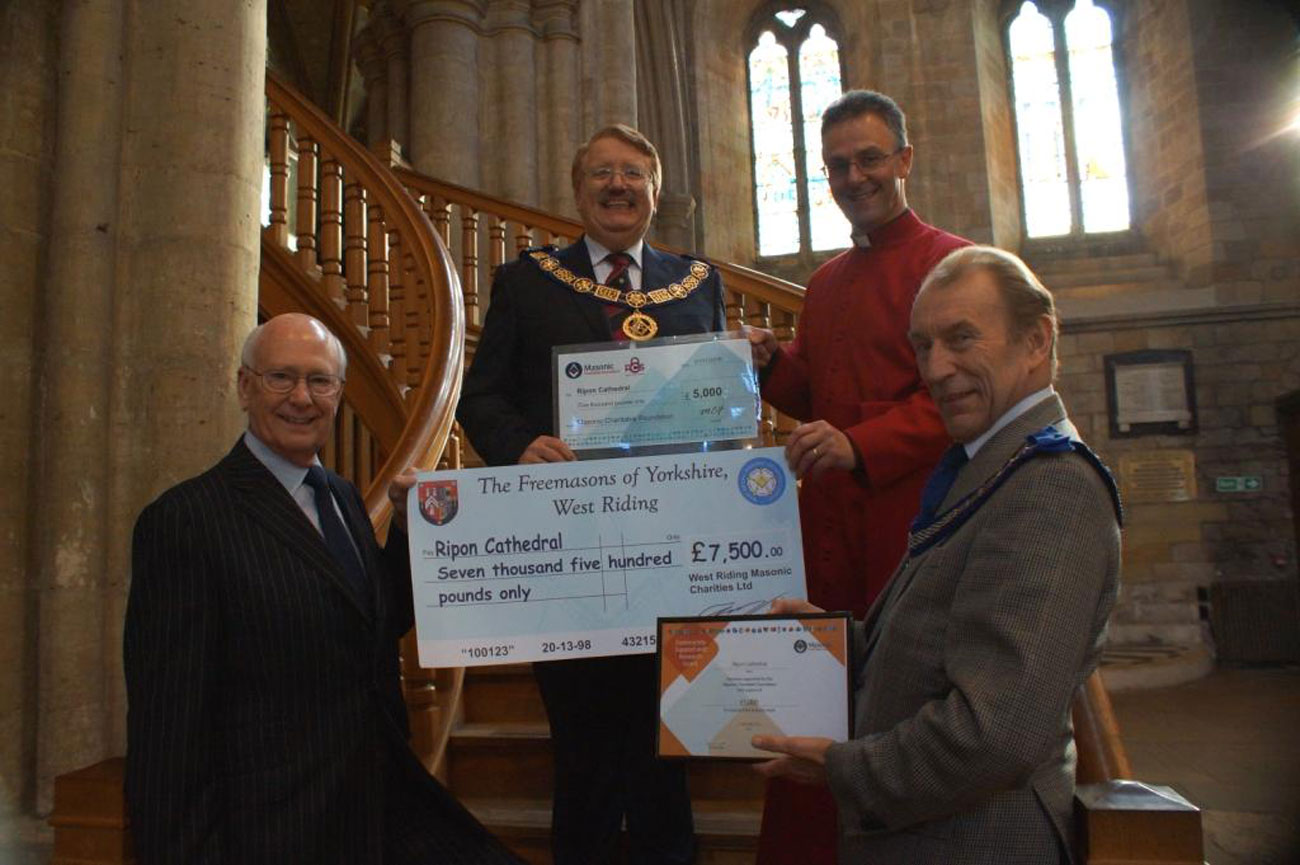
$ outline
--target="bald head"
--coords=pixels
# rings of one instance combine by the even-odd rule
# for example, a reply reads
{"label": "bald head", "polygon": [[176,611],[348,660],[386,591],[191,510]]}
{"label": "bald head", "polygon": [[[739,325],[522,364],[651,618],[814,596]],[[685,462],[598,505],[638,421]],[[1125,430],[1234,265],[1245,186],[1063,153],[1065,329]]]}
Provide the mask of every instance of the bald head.
{"label": "bald head", "polygon": [[276,316],[251,332],[244,345],[238,384],[241,407],[247,412],[249,432],[281,457],[299,466],[310,466],[330,436],[342,394],[340,385],[346,369],[346,355],[340,342],[321,322],[308,315],[292,313]]}
{"label": "bald head", "polygon": [[302,313],[282,313],[255,327],[246,338],[241,351],[241,364],[259,370],[256,356],[259,345],[265,340],[319,339],[328,342],[338,362],[337,375],[342,378],[346,376],[347,354],[340,340],[316,318]]}

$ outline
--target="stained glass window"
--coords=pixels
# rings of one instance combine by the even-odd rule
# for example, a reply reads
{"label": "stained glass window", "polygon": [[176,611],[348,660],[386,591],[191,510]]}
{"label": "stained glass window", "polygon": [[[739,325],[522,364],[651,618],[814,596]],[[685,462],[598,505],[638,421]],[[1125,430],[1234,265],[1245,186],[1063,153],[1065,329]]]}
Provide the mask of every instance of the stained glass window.
{"label": "stained glass window", "polygon": [[1090,0],[1048,5],[1025,0],[1007,29],[1026,235],[1031,238],[1126,230],[1131,225],[1128,186],[1110,15]]}
{"label": "stained glass window", "polygon": [[823,110],[843,92],[839,47],[822,18],[805,7],[791,7],[771,13],[761,20],[748,59],[755,201],[759,256],[771,256],[838,248],[848,245],[850,228],[832,198],[820,164],[820,120]]}

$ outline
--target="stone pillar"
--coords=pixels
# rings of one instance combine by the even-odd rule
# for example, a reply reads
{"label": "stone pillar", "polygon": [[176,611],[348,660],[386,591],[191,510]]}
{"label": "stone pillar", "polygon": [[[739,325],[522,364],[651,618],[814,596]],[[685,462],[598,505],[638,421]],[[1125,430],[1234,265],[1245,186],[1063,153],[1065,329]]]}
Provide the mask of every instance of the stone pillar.
{"label": "stone pillar", "polygon": [[[37,538],[31,495],[36,479],[32,446],[36,431],[39,317],[46,285],[45,263],[50,257],[51,197],[49,193],[56,144],[60,13],[59,5],[35,0],[19,0],[4,6],[0,53],[0,162],[0,187],[6,196],[0,207],[0,259],[4,264],[4,277],[0,281],[0,394],[0,547],[0,839],[9,839],[10,817],[31,812],[34,792],[36,641],[38,626],[35,614],[37,590],[30,573]],[[0,851],[10,849],[0,840]]]}
{"label": "stone pillar", "polygon": [[53,775],[101,758],[113,750],[110,636],[115,629],[106,595],[123,582],[107,573],[111,506],[109,462],[112,329],[118,223],[118,188],[123,102],[123,0],[62,3],[55,164],[51,201],[50,251],[38,330],[36,433],[33,437],[34,467],[31,578],[38,606],[37,665],[38,808],[49,806],[49,782]]}
{"label": "stone pillar", "polygon": [[542,39],[542,58],[538,66],[537,95],[541,133],[538,143],[538,165],[541,206],[549,211],[576,215],[570,176],[572,157],[582,140],[579,130],[580,59],[577,33],[575,26],[576,0],[536,0],[535,13]]}
{"label": "stone pillar", "polygon": [[491,78],[487,99],[482,100],[489,108],[489,133],[482,137],[486,157],[483,161],[490,169],[483,177],[488,192],[530,205],[538,204],[538,154],[539,150],[536,35],[530,20],[529,0],[488,0],[487,28],[491,36],[491,50],[495,60],[487,71]]}
{"label": "stone pillar", "polygon": [[387,63],[380,46],[376,28],[373,22],[357,34],[354,49],[355,57],[365,83],[367,120],[367,146],[373,149],[388,140],[388,112]]}
{"label": "stone pillar", "polygon": [[[129,16],[118,10],[85,23],[86,50],[63,46],[85,87],[61,92],[59,116],[87,133],[60,136],[70,158],[79,156],[78,137],[105,138],[100,105],[116,82],[123,89],[117,204],[110,209],[93,184],[74,180],[94,171],[63,164],[63,144],[55,187],[56,208],[67,214],[58,224],[70,241],[101,253],[96,234],[115,231],[115,260],[52,266],[51,291],[77,280],[77,304],[49,309],[63,340],[89,339],[99,329],[98,357],[78,351],[49,365],[41,431],[47,450],[35,486],[43,532],[33,578],[39,581],[38,808],[49,808],[52,776],[122,750],[124,735],[120,648],[132,524],[142,505],[165,487],[208,466],[229,448],[244,425],[234,390],[239,348],[255,320],[259,261],[259,215],[263,152],[266,0],[249,0],[235,7],[223,0],[180,0],[167,4],[132,4]],[[100,387],[109,389],[106,425],[80,402],[95,388],[96,368]],[[104,268],[113,273],[111,305],[88,284]],[[104,535],[92,536],[87,523],[63,525],[98,507]],[[82,7],[120,4],[69,3],[69,16],[92,15]],[[125,57],[124,74],[108,77],[106,70],[117,56]],[[87,204],[105,210],[102,217],[80,213]],[[108,163],[111,158],[87,145],[93,159]],[[87,52],[105,59],[98,67],[85,61]],[[105,19],[122,27],[93,31]],[[46,341],[61,352],[76,347]]]}
{"label": "stone pillar", "polygon": [[654,237],[657,241],[687,249],[695,247],[695,199],[692,193],[695,178],[693,152],[688,129],[694,127],[689,121],[688,87],[684,77],[687,66],[683,30],[689,26],[689,11],[681,7],[680,0],[663,0],[637,5],[638,80],[639,92],[638,103],[641,129],[656,145],[664,167],[658,215],[655,222]]}
{"label": "stone pillar", "polygon": [[421,173],[473,188],[480,187],[479,32],[483,16],[481,0],[408,0],[404,4],[404,15],[410,34],[411,93],[410,98],[410,161]]}
{"label": "stone pillar", "polygon": [[408,76],[409,62],[407,32],[400,19],[400,12],[381,2],[376,5],[374,18],[387,67],[386,82],[386,120],[387,138],[397,142],[408,160],[411,149],[409,118]]}
{"label": "stone pillar", "polygon": [[695,220],[696,200],[687,193],[676,193],[665,190],[661,193],[653,228],[653,240],[662,243],[685,249],[692,249],[695,244]]}
{"label": "stone pillar", "polygon": [[634,0],[593,0],[580,4],[583,63],[581,92],[584,98],[582,140],[599,128],[615,122],[638,126],[636,50],[636,21]]}

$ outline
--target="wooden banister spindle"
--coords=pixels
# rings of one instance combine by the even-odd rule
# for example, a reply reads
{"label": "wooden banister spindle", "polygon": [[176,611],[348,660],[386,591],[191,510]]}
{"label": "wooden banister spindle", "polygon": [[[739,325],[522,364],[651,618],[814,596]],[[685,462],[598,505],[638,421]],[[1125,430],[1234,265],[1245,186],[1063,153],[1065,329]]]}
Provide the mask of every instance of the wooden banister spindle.
{"label": "wooden banister spindle", "polygon": [[328,297],[340,302],[344,300],[344,282],[342,266],[343,238],[343,185],[341,164],[331,156],[326,155],[321,159],[320,182],[321,208],[320,213],[319,261],[322,274],[322,283]]}
{"label": "wooden banister spindle", "polygon": [[390,232],[387,260],[389,287],[390,311],[390,350],[392,357],[390,368],[390,377],[401,392],[405,389],[409,375],[410,353],[407,347],[407,327],[406,318],[407,300],[405,274],[402,268],[402,246],[400,236],[397,232]]}
{"label": "wooden banister spindle", "polygon": [[391,357],[390,341],[390,312],[388,246],[388,233],[384,223],[383,208],[372,201],[366,208],[368,222],[365,252],[367,271],[367,283],[369,306],[369,328],[368,341],[375,354],[381,358]]}
{"label": "wooden banister spindle", "polygon": [[297,141],[298,161],[297,184],[297,207],[295,231],[298,245],[296,256],[301,267],[308,272],[315,271],[318,266],[317,257],[317,210],[319,198],[317,167],[319,146],[312,138],[299,135]]}
{"label": "wooden banister spindle", "polygon": [[452,208],[450,201],[435,202],[431,195],[426,202],[425,211],[433,223],[436,231],[446,246],[451,249],[451,230]]}
{"label": "wooden banister spindle", "polygon": [[267,229],[273,242],[278,246],[287,248],[289,236],[288,217],[289,185],[289,116],[281,111],[273,109],[268,120],[268,144],[270,223]]}
{"label": "wooden banister spindle", "polygon": [[478,287],[479,246],[478,241],[479,213],[466,206],[462,211],[461,256],[461,268],[462,290],[464,298],[466,321],[477,323],[479,306]]}
{"label": "wooden banister spindle", "polygon": [[400,655],[402,687],[411,729],[411,748],[428,771],[433,772],[436,761],[435,751],[440,721],[435,671],[419,667],[415,629],[413,629],[402,639]]}
{"label": "wooden banister spindle", "polygon": [[359,328],[364,329],[369,326],[368,267],[366,252],[368,226],[366,216],[366,191],[359,183],[350,182],[345,186],[344,215],[345,244],[343,261],[345,286],[345,297],[350,320]]}
{"label": "wooden banister spindle", "polygon": [[744,321],[745,315],[744,309],[746,298],[740,291],[728,290],[724,294],[724,314],[729,328],[735,329]]}
{"label": "wooden banister spindle", "polygon": [[524,252],[524,250],[534,245],[534,231],[533,227],[517,222],[514,240],[515,253],[516,257]]}
{"label": "wooden banister spindle", "polygon": [[407,386],[412,389],[418,388],[421,382],[421,370],[423,358],[427,356],[427,337],[421,334],[422,315],[427,322],[427,288],[416,276],[410,254],[403,248],[400,260],[406,301],[404,305],[407,359]]}
{"label": "wooden banister spindle", "polygon": [[507,221],[504,217],[491,215],[489,225],[488,256],[488,264],[492,272],[504,262],[506,258]]}

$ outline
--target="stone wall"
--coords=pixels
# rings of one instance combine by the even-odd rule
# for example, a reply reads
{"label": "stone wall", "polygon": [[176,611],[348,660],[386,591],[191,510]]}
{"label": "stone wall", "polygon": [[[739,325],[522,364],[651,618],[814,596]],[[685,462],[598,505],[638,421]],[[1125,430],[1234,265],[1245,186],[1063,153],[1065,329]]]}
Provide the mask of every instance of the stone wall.
{"label": "stone wall", "polygon": [[1297,51],[1296,20],[1278,3],[1229,4],[1212,0],[1187,0],[1197,85],[1193,101],[1202,107],[1199,112],[1211,246],[1209,264],[1201,263],[1187,272],[1190,282],[1214,282],[1220,303],[1252,303],[1294,300],[1300,292],[1300,152],[1295,131],[1283,132],[1300,111],[1300,55]]}
{"label": "stone wall", "polygon": [[1150,0],[1130,7],[1123,21],[1121,61],[1128,94],[1128,125],[1135,224],[1157,254],[1174,264],[1179,275],[1202,274],[1211,257],[1211,241],[1199,104],[1196,97],[1196,74],[1190,50],[1191,38],[1185,0]]}

